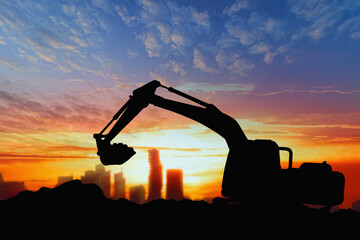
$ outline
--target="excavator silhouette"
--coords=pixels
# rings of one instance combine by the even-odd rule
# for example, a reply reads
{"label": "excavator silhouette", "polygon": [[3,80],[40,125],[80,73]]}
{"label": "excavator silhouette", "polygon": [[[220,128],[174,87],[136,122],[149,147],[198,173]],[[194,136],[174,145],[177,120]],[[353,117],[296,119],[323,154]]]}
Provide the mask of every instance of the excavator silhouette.
{"label": "excavator silhouette", "polygon": [[[94,134],[101,162],[105,165],[123,164],[135,154],[134,149],[122,143],[110,144],[114,137],[145,108],[150,104],[180,114],[204,125],[217,133],[225,139],[229,150],[224,170],[221,193],[223,197],[214,199],[214,202],[228,203],[241,202],[250,202],[256,200],[287,203],[324,205],[329,207],[343,203],[344,185],[345,179],[342,173],[333,171],[330,165],[325,162],[321,163],[304,163],[298,168],[292,168],[293,152],[289,147],[279,147],[273,140],[249,140],[235,119],[223,113],[213,105],[205,102],[173,88],[164,86],[158,80],[154,80],[133,91],[133,95],[129,99],[114,116],[101,132]],[[161,97],[154,93],[159,86],[171,92],[194,102],[201,106],[183,103]],[[288,169],[282,169],[280,163],[280,151],[288,151],[289,158]],[[107,134],[103,133],[117,118],[118,120]]]}

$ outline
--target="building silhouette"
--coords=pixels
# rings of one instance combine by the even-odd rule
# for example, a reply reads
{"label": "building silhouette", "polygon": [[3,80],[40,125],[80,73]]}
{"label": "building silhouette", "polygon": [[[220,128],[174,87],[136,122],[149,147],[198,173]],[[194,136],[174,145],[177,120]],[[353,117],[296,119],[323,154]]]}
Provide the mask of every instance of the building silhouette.
{"label": "building silhouette", "polygon": [[123,171],[114,174],[114,199],[126,198],[125,197],[125,179],[123,173]]}
{"label": "building silhouette", "polygon": [[163,182],[163,167],[161,163],[159,155],[159,151],[157,149],[153,149],[148,151],[148,159],[150,167],[148,182],[148,187],[149,191],[147,201],[150,201],[162,198],[161,194]]}
{"label": "building silhouette", "polygon": [[130,195],[129,200],[134,202],[138,204],[143,204],[145,201],[145,187],[144,189],[143,185],[137,185],[139,186],[134,186],[130,188]]}
{"label": "building silhouette", "polygon": [[178,200],[178,201],[183,199],[183,171],[180,169],[168,169],[166,172],[166,199],[173,199]]}
{"label": "building silhouette", "polygon": [[27,190],[25,186],[24,182],[18,181],[10,181],[8,182],[4,181],[4,180],[1,173],[0,174],[0,200],[4,200],[14,196],[18,194],[19,192]]}
{"label": "building silhouette", "polygon": [[97,184],[103,191],[104,195],[108,198],[110,198],[110,190],[111,186],[110,181],[110,175],[111,177],[110,171],[106,171],[104,165],[100,164],[99,164],[95,166],[95,171],[91,170],[85,171],[85,175],[81,177],[81,182],[84,184],[90,184],[88,183]]}

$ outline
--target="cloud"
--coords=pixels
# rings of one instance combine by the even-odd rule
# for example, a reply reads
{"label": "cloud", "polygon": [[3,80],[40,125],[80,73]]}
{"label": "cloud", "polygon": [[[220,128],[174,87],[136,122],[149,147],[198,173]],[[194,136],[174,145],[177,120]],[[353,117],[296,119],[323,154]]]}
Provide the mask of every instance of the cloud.
{"label": "cloud", "polygon": [[225,8],[223,11],[223,14],[232,15],[237,13],[241,10],[243,9],[247,9],[251,6],[250,5],[249,1],[245,0],[238,0],[230,6],[230,7]]}
{"label": "cloud", "polygon": [[176,2],[162,1],[142,0],[136,2],[136,10],[131,13],[130,9],[135,7],[131,4],[114,6],[117,13],[127,25],[138,29],[136,35],[143,43],[146,51],[149,57],[166,57],[173,53],[177,55],[185,55],[185,50],[192,50],[193,38],[199,36],[203,33],[208,31],[211,27],[211,22],[209,14],[205,11],[199,11],[195,8],[191,6],[181,6]]}
{"label": "cloud", "polygon": [[127,52],[128,58],[132,59],[137,57],[138,55],[139,57],[139,53],[136,51],[132,49],[128,49]]}
{"label": "cloud", "polygon": [[37,31],[33,31],[33,34],[32,41],[36,43],[39,48],[55,49],[72,51],[76,50],[76,46],[67,43],[62,39],[55,33],[47,29],[38,29]]}
{"label": "cloud", "polygon": [[180,48],[186,45],[186,38],[181,33],[175,32],[172,34],[171,35],[171,40],[173,44],[174,45],[170,45],[174,48],[179,48],[180,46]]}
{"label": "cloud", "polygon": [[307,89],[309,90],[303,89],[285,89],[281,90],[263,93],[254,93],[256,92],[250,93],[259,96],[269,96],[286,93],[302,93],[321,94],[329,94],[333,93],[342,95],[346,95],[359,94],[360,92],[360,90],[357,89],[353,90],[348,90],[328,89]]}
{"label": "cloud", "polygon": [[140,6],[141,6],[148,12],[153,15],[155,15],[163,13],[162,11],[165,7],[162,2],[157,2],[149,0],[139,0],[138,2]]}
{"label": "cloud", "polygon": [[250,49],[250,52],[254,54],[264,53],[269,51],[269,46],[262,42],[259,42],[259,43],[252,45]]}
{"label": "cloud", "polygon": [[180,75],[180,76],[184,76],[186,73],[186,71],[184,69],[184,64],[176,61],[170,60],[167,64],[164,64],[160,65],[168,69],[171,69],[171,71]]}
{"label": "cloud", "polygon": [[149,32],[146,32],[141,38],[144,44],[149,57],[160,57],[160,54],[162,47],[161,43],[159,41],[153,33]]}
{"label": "cloud", "polygon": [[124,5],[116,5],[115,8],[116,12],[126,24],[130,27],[134,25],[138,22],[138,17],[135,15],[130,15],[130,14],[127,9]]}
{"label": "cloud", "polygon": [[236,59],[231,65],[227,66],[227,68],[230,72],[238,74],[241,76],[245,76],[245,74],[254,68],[254,64],[250,63],[243,59]]}
{"label": "cloud", "polygon": [[[219,43],[224,43],[225,38],[226,40],[225,45],[220,45],[222,49],[233,47],[238,47],[240,42],[240,48],[251,54],[264,54],[263,61],[267,64],[271,64],[275,56],[284,52],[285,48],[281,48],[282,51],[279,50],[281,46],[284,46],[284,41],[286,44],[288,34],[287,27],[285,20],[278,19],[264,14],[260,14],[252,8],[241,8],[249,14],[234,14],[225,22],[226,34],[221,36]],[[238,61],[232,68],[236,67],[238,73],[244,75],[244,72],[251,70],[254,66],[245,63],[250,61],[244,58]]]}
{"label": "cloud", "polygon": [[12,31],[17,31],[24,28],[28,26],[29,23],[28,23],[26,19],[27,15],[21,12],[22,9],[11,2],[7,1],[9,2],[2,2],[2,6],[0,10],[0,20],[1,24],[0,26],[4,29],[6,33],[8,33]]}
{"label": "cloud", "polygon": [[259,40],[264,41],[264,39],[275,40],[280,40],[284,38],[286,31],[286,27],[284,21],[273,18],[265,15],[261,15],[254,11],[250,13],[249,17],[238,15],[232,17],[225,23],[225,27],[229,35],[237,39],[243,45],[247,46],[258,43]]}
{"label": "cloud", "polygon": [[246,45],[246,46],[251,44],[255,42],[257,38],[255,33],[254,33],[243,28],[243,26],[231,23],[227,23],[225,26],[227,30],[227,31],[230,35],[231,36],[239,40],[241,44]]}
{"label": "cloud", "polygon": [[353,39],[359,39],[360,37],[360,16],[358,17],[352,17],[347,20],[339,26],[337,28],[337,34],[340,35],[346,33],[350,34],[350,37]]}
{"label": "cloud", "polygon": [[264,62],[269,65],[270,64],[273,62],[273,58],[277,55],[277,52],[272,52],[274,53],[268,52],[267,51],[264,57]]}
{"label": "cloud", "polygon": [[170,85],[165,77],[163,77],[163,75],[158,73],[150,72],[149,71],[149,75],[151,79],[155,79],[161,82],[162,85],[166,86],[170,86]]}
{"label": "cloud", "polygon": [[1,45],[5,45],[8,43],[5,42],[3,37],[1,35],[0,37],[0,43]]}
{"label": "cloud", "polygon": [[197,25],[204,28],[205,29],[209,29],[210,27],[210,18],[207,12],[198,12],[195,8],[191,7],[189,7],[192,18],[196,25]]}
{"label": "cloud", "polygon": [[[47,72],[54,70],[64,73],[69,73],[74,69],[66,64],[68,59],[77,64],[77,69],[90,69],[86,72],[100,76],[99,72],[88,67],[91,61],[90,53],[95,51],[94,46],[98,47],[103,38],[95,36],[105,32],[109,33],[112,29],[109,21],[108,14],[114,14],[115,10],[109,8],[110,4],[106,1],[95,0],[87,4],[56,2],[46,3],[41,1],[36,4],[31,4],[27,1],[17,2],[9,1],[5,1],[0,9],[0,27],[3,32],[6,33],[7,39],[13,39],[9,50],[21,49],[21,54],[14,57],[21,56],[21,60],[15,62],[21,63],[21,68],[34,72],[46,69]],[[12,69],[19,71],[19,66],[16,70],[14,63]],[[86,57],[86,67],[82,66]]]}
{"label": "cloud", "polygon": [[[87,132],[95,127],[101,128],[103,124],[103,118],[109,117],[110,119],[111,111],[102,108],[98,105],[86,101],[77,95],[65,94],[65,96],[58,95],[54,98],[45,98],[40,96],[16,93],[4,90],[0,90],[0,108],[3,117],[0,120],[1,132],[25,132],[29,133],[46,132],[65,132],[70,131]],[[61,105],[57,102],[62,101]]]}
{"label": "cloud", "polygon": [[203,72],[210,73],[217,73],[217,71],[216,69],[211,67],[206,63],[204,55],[196,48],[194,48],[194,55],[193,60],[194,68],[196,68]]}
{"label": "cloud", "polygon": [[12,61],[8,61],[0,59],[0,64],[7,67],[8,68],[13,69],[11,70],[19,71],[21,72],[25,70],[25,68],[18,63]]}
{"label": "cloud", "polygon": [[[52,161],[50,162],[69,160],[98,158],[99,157],[92,153],[96,153],[97,149],[96,147],[88,147],[76,145],[63,145],[64,140],[57,139],[52,137],[45,134],[41,135],[30,134],[26,134],[23,138],[15,136],[16,142],[9,143],[7,147],[0,149],[0,162],[8,164],[12,164],[20,162],[27,163],[35,163],[43,162]],[[18,142],[22,142],[27,137],[27,145],[22,147],[21,151],[18,151]],[[11,137],[15,137],[10,134],[5,133],[1,138]],[[76,137],[75,134],[70,133],[67,137]],[[57,137],[62,137],[58,133]]]}
{"label": "cloud", "polygon": [[171,26],[170,28],[169,24],[163,23],[158,23],[156,26],[157,30],[159,31],[159,35],[162,42],[166,44],[169,44],[171,41]]}
{"label": "cloud", "polygon": [[237,83],[212,83],[198,82],[194,83],[188,82],[190,83],[185,83],[178,86],[176,88],[183,91],[192,91],[209,92],[214,93],[218,91],[231,92],[250,92],[254,89],[254,85],[249,84]]}
{"label": "cloud", "polygon": [[356,31],[358,32],[354,32],[351,34],[351,38],[354,39],[360,39],[360,31]]}
{"label": "cloud", "polygon": [[241,58],[240,54],[232,52],[231,53],[222,51],[216,55],[216,60],[220,67],[226,68],[231,74],[237,74],[241,76],[244,76],[255,67],[255,65],[244,58]]}
{"label": "cloud", "polygon": [[116,80],[115,83],[115,87],[125,89],[129,89],[129,90],[133,87],[129,84],[125,84],[120,82],[121,81]]}
{"label": "cloud", "polygon": [[[12,163],[20,161],[25,161],[25,162],[37,160],[38,161],[50,160],[53,161],[53,159],[72,159],[95,158],[99,158],[96,156],[92,157],[87,155],[51,155],[45,154],[47,155],[31,154],[18,154],[14,153],[0,152],[0,158],[2,161],[2,163],[7,162]],[[92,151],[96,151],[96,149],[92,149]]]}
{"label": "cloud", "polygon": [[[360,110],[359,106],[354,104],[360,96],[360,90],[341,90],[333,88],[295,89],[284,89],[276,91],[262,92],[255,88],[253,91],[247,91],[241,92],[242,98],[238,100],[238,104],[239,114],[244,118],[252,119],[267,124],[290,126],[320,126],[354,128],[359,128],[359,121],[355,119],[359,118]],[[236,95],[232,95],[232,101],[237,101]]]}
{"label": "cloud", "polygon": [[[342,32],[348,25],[352,25],[352,20],[348,19],[344,22],[344,16],[351,16],[354,11],[360,7],[359,1],[348,1],[344,2],[330,1],[310,1],[303,0],[299,1],[289,1],[288,3],[293,13],[301,18],[307,22],[303,25],[305,34],[313,40],[317,41],[331,33],[336,29],[338,34]],[[354,32],[354,30],[349,32],[350,34]],[[335,28],[335,26],[339,26]]]}
{"label": "cloud", "polygon": [[63,12],[67,15],[74,15],[76,11],[76,5],[74,4],[63,4],[62,7]]}

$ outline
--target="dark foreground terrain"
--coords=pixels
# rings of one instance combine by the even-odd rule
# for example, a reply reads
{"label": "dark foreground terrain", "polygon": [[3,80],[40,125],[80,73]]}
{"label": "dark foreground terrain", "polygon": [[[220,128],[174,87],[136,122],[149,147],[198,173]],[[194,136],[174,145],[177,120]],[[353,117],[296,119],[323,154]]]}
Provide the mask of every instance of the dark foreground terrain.
{"label": "dark foreground terrain", "polygon": [[269,231],[279,233],[285,230],[293,229],[298,234],[305,231],[316,230],[321,233],[331,234],[335,231],[351,230],[352,226],[356,226],[357,232],[360,221],[360,214],[350,209],[342,210],[332,213],[324,209],[315,209],[300,205],[280,205],[268,204],[265,200],[256,204],[211,204],[201,201],[184,200],[180,201],[159,199],[142,205],[136,204],[125,199],[113,200],[107,199],[99,187],[93,184],[83,184],[78,180],[74,180],[52,189],[42,188],[36,192],[26,191],[20,193],[16,196],[0,203],[1,219],[12,225],[26,224],[39,228],[45,226],[59,226],[58,230],[71,228],[75,229],[81,226],[82,231],[89,232],[99,230],[107,232],[111,232],[117,229],[123,233],[131,230],[131,234],[147,234],[151,232],[158,232],[164,235],[167,230],[173,229],[170,236],[174,237],[186,230],[197,230],[201,233],[210,236],[216,232],[222,234],[237,234],[242,233],[265,234]]}

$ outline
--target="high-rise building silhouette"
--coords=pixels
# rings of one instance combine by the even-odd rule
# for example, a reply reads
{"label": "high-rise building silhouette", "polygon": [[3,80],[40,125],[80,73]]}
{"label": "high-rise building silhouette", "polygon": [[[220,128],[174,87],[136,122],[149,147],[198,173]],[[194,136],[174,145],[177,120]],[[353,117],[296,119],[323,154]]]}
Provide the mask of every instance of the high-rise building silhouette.
{"label": "high-rise building silhouette", "polygon": [[137,185],[139,186],[134,186],[130,188],[130,195],[129,200],[139,204],[141,204],[145,202],[145,187],[144,189],[143,185]]}
{"label": "high-rise building silhouette", "polygon": [[148,188],[149,190],[148,197],[147,201],[150,201],[162,198],[161,193],[163,182],[163,169],[162,165],[160,161],[159,152],[157,149],[153,149],[148,151],[149,162],[150,168],[148,182]]}
{"label": "high-rise building silhouette", "polygon": [[81,180],[83,184],[90,184],[88,183],[97,184],[103,191],[104,195],[108,198],[110,198],[110,185],[111,187],[110,180],[110,171],[105,171],[105,167],[101,164],[99,164],[95,166],[96,171],[91,170],[85,171],[85,176],[81,176]]}
{"label": "high-rise building silhouette", "polygon": [[114,174],[114,199],[126,198],[125,197],[125,179],[123,173],[123,171]]}
{"label": "high-rise building silhouette", "polygon": [[180,169],[168,169],[166,173],[166,199],[170,199],[181,200],[183,199],[183,171]]}

